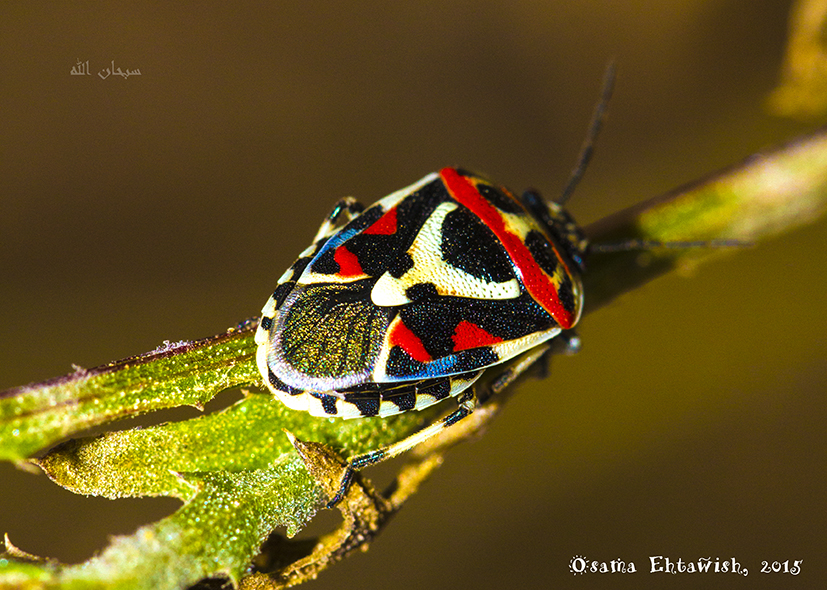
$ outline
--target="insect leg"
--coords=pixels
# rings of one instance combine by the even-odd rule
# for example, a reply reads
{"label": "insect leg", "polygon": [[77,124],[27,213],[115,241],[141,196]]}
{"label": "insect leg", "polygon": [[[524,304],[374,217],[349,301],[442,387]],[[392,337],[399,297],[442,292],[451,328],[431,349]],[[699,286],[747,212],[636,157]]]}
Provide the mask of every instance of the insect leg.
{"label": "insect leg", "polygon": [[321,225],[314,239],[314,243],[323,238],[328,237],[334,233],[337,227],[339,218],[344,211],[347,216],[347,222],[358,216],[364,210],[364,206],[351,196],[341,198],[335,206],[327,218]]}
{"label": "insect leg", "polygon": [[385,447],[359,455],[353,457],[348,460],[348,468],[342,480],[339,490],[328,503],[327,507],[331,508],[341,501],[350,485],[354,472],[383,461],[393,458],[407,451],[470,415],[475,410],[477,403],[477,398],[473,387],[462,393],[458,399],[459,408],[436,422],[402,440]]}
{"label": "insect leg", "polygon": [[559,355],[570,356],[579,353],[581,346],[581,341],[579,336],[574,329],[564,331],[552,340],[546,350],[537,360],[534,364],[534,368],[533,377],[539,380],[543,380],[549,377],[552,357]]}
{"label": "insect leg", "polygon": [[[502,392],[518,378],[531,369],[552,347],[548,344],[537,347],[510,364],[477,392],[473,386],[458,396],[459,407],[438,421],[396,443],[348,459],[348,468],[343,478],[339,489],[326,507],[331,508],[341,501],[349,486],[356,471],[394,457],[411,449],[471,415],[479,404]],[[573,350],[572,345],[566,344],[564,350]]]}

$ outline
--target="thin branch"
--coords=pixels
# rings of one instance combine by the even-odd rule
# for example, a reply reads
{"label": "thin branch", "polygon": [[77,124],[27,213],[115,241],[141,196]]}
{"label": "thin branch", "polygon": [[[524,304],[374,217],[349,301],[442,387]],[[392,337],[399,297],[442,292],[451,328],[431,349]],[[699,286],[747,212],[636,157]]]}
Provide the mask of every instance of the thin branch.
{"label": "thin branch", "polygon": [[[343,421],[321,420],[286,409],[268,394],[252,392],[229,409],[186,421],[74,440],[54,448],[36,462],[57,482],[78,492],[110,497],[164,495],[181,498],[186,503],[178,512],[127,537],[118,537],[99,556],[77,567],[34,561],[18,550],[8,550],[0,585],[69,583],[157,588],[182,587],[207,577],[227,576],[240,581],[262,543],[276,527],[286,526],[290,535],[301,529],[325,501],[324,474],[312,478],[281,429],[288,429],[301,441],[312,441],[350,455],[400,440],[434,417],[434,412],[408,413],[385,419]],[[0,393],[0,458],[20,462],[89,427],[176,405],[201,405],[226,388],[257,385],[260,379],[254,362],[253,321],[234,330],[197,342],[182,343],[65,377]],[[593,243],[625,241],[764,240],[814,220],[827,208],[827,132],[821,130],[777,149],[756,155],[733,167],[594,223],[585,229]],[[464,431],[446,430],[446,436],[410,453],[411,463],[401,466],[396,485],[380,501],[363,481],[353,491],[365,494],[376,513],[370,518],[350,507],[349,527],[326,537],[330,551],[304,552],[302,559],[265,567],[277,576],[256,576],[256,585],[280,586],[301,582],[369,540],[439,464],[444,450],[485,425],[504,403],[504,397],[494,396]],[[677,267],[721,255],[721,249],[658,249],[646,252],[594,253],[588,257],[584,282],[587,314]],[[355,537],[356,521],[368,524]],[[286,543],[279,550],[284,558],[288,553]]]}

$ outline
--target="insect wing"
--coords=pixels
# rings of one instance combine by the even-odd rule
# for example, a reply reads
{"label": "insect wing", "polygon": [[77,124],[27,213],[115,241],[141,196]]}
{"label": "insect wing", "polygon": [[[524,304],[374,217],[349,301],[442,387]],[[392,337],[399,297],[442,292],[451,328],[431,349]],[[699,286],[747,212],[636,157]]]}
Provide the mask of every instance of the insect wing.
{"label": "insect wing", "polygon": [[342,390],[373,382],[374,367],[394,311],[392,307],[375,305],[371,299],[371,288],[378,277],[403,259],[405,250],[416,234],[416,228],[427,214],[445,195],[437,174],[431,174],[414,184],[380,200],[334,234],[319,241],[281,278],[285,280],[264,308],[263,316],[268,319],[267,333],[256,337],[266,355],[258,362],[289,387],[319,391]]}

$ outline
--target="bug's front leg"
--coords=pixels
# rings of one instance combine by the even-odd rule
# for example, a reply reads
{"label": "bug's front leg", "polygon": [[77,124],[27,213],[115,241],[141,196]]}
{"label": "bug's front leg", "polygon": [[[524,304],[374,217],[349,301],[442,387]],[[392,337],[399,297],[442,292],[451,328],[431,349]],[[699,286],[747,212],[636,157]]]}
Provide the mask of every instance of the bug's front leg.
{"label": "bug's front leg", "polygon": [[547,349],[534,365],[534,377],[540,380],[544,380],[549,376],[551,360],[553,356],[562,355],[569,356],[579,353],[581,346],[581,339],[574,329],[564,331],[552,340],[550,341]]}
{"label": "bug's front leg", "polygon": [[335,233],[339,228],[339,219],[342,213],[346,213],[348,222],[359,216],[364,210],[364,206],[352,197],[348,196],[339,200],[329,215],[321,225],[314,239],[314,243]]}

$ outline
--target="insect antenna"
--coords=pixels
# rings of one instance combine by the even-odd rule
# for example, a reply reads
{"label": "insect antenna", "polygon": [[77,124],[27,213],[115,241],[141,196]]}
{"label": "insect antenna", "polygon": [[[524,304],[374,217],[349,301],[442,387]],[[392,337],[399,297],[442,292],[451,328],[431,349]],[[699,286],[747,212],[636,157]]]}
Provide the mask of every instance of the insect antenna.
{"label": "insect antenna", "polygon": [[[588,131],[580,152],[577,162],[561,195],[555,202],[562,207],[571,196],[582,178],[593,155],[596,142],[607,116],[608,106],[613,93],[616,76],[616,67],[614,62],[610,61],[604,74],[600,98],[594,110]],[[623,242],[599,244],[590,243],[576,243],[575,252],[587,249],[589,253],[608,253],[641,250],[649,250],[661,248],[670,249],[746,247],[753,245],[752,242],[730,239],[699,241],[672,241],[668,242],[648,240],[631,239]],[[579,258],[575,255],[574,260],[583,266]],[[531,194],[527,196],[526,202],[531,203]],[[548,214],[542,211],[544,218],[548,218]],[[539,195],[534,200],[540,200]],[[535,209],[541,209],[535,205]]]}
{"label": "insect antenna", "polygon": [[600,98],[593,113],[590,125],[576,164],[560,197],[554,201],[560,205],[565,204],[571,196],[579,183],[592,157],[595,144],[607,115],[608,105],[613,92],[616,75],[616,66],[612,60],[607,66],[603,79]]}
{"label": "insect antenna", "polygon": [[702,241],[671,241],[667,242],[648,240],[631,239],[623,242],[597,244],[589,243],[588,248],[589,253],[609,253],[631,251],[661,249],[717,248],[736,247],[748,247],[754,245],[753,242],[731,239],[710,240]]}

